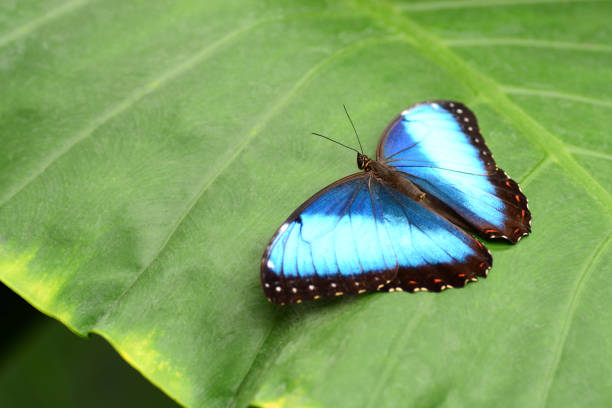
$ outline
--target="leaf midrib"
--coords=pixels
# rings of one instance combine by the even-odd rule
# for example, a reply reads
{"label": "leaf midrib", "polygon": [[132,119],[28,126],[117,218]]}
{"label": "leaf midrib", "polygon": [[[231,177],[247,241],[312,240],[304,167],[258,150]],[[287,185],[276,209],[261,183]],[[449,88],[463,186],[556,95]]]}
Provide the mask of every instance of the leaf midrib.
{"label": "leaf midrib", "polygon": [[591,197],[602,204],[603,212],[612,220],[612,195],[587,172],[572,156],[564,142],[550,132],[508,98],[496,81],[479,71],[444,45],[443,41],[426,30],[403,13],[394,5],[384,2],[371,5],[360,0],[344,0],[349,6],[380,22],[382,26],[391,27],[397,32],[401,33],[408,39],[412,39],[411,44],[424,56],[444,69],[459,82],[483,97],[484,102],[514,125],[517,129],[522,130],[526,138],[548,155],[572,178],[582,184]]}
{"label": "leaf midrib", "polygon": [[[579,164],[574,160],[564,142],[556,137],[509,100],[494,80],[485,75],[448,49],[441,40],[401,13],[397,7],[386,2],[379,6],[370,7],[354,4],[361,0],[345,0],[349,5],[371,16],[385,25],[416,39],[413,44],[421,54],[436,63],[465,85],[476,93],[473,84],[479,82],[486,85],[479,90],[485,102],[517,127],[522,128],[522,120],[533,125],[532,130],[527,126],[525,135],[539,146],[546,154],[547,158],[529,172],[533,175],[547,166],[550,157],[571,177],[591,185],[594,189],[585,189],[597,201],[603,201],[603,210],[608,215],[608,219],[612,218],[612,196]],[[610,241],[609,234],[587,260],[585,266],[580,272],[578,281],[572,291],[568,309],[569,313],[564,313],[556,349],[547,371],[549,375],[545,380],[544,391],[541,397],[546,403],[553,384],[560,357],[565,346],[565,341],[575,315],[581,289],[590,276],[589,272],[603,250]],[[459,72],[448,70],[447,66],[460,67]],[[549,148],[551,141],[556,149]],[[404,24],[396,24],[398,18]],[[571,168],[578,169],[578,173],[573,172]],[[518,117],[508,114],[513,111]],[[543,143],[542,139],[550,143]],[[395,19],[387,16],[395,16]]]}

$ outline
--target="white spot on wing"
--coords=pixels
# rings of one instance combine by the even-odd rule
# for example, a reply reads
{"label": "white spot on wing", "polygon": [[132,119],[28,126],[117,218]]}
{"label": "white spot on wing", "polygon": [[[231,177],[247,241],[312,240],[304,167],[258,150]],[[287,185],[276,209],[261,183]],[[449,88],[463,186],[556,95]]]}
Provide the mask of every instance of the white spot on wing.
{"label": "white spot on wing", "polygon": [[274,269],[275,265],[274,264],[271,260],[268,260],[267,265],[268,268],[270,269]]}
{"label": "white spot on wing", "polygon": [[285,223],[279,228],[279,233],[283,233],[288,227],[288,225],[289,224]]}

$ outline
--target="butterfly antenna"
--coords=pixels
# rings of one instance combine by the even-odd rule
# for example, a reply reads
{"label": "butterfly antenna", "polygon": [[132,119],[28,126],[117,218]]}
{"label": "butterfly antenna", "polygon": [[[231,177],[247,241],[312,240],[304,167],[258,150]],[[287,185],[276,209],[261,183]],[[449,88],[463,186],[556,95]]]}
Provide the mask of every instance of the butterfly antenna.
{"label": "butterfly antenna", "polygon": [[363,150],[361,142],[353,122],[349,114],[345,105],[343,104],[344,109],[347,116],[351,124],[358,141],[360,147],[361,153],[362,154],[363,154]]}
{"label": "butterfly antenna", "polygon": [[360,152],[351,147],[345,145],[339,142],[324,135],[317,133],[313,132],[312,134],[318,136],[319,136],[333,142],[351,150],[355,151],[355,152],[359,153]]}

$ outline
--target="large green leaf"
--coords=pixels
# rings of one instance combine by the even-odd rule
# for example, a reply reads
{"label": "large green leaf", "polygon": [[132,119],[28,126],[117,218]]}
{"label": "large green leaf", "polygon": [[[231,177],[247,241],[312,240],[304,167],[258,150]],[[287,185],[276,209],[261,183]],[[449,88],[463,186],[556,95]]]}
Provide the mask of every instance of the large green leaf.
{"label": "large green leaf", "polygon": [[[99,333],[149,379],[182,404],[198,406],[259,405],[278,406],[610,406],[612,402],[612,289],[607,280],[611,267],[612,155],[608,132],[612,125],[612,3],[595,1],[503,0],[496,2],[469,0],[411,3],[225,0],[152,2],[31,0],[3,4],[0,20],[0,278],[39,309],[59,319],[78,334]],[[495,262],[488,280],[441,294],[377,294],[280,308],[267,303],[259,287],[259,258],[272,232],[296,206],[321,187],[355,170],[353,154],[308,135],[315,129],[354,143],[340,105],[347,103],[369,153],[373,153],[379,133],[396,113],[412,103],[431,98],[459,99],[473,108],[498,163],[523,185],[533,213],[533,234],[518,245],[490,244]]]}

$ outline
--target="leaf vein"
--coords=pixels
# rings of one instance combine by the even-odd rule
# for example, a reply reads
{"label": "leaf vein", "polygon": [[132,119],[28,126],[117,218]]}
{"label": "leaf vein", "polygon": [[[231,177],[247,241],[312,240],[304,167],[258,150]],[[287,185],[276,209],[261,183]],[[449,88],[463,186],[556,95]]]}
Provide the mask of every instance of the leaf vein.
{"label": "leaf vein", "polygon": [[91,0],[73,0],[59,6],[51,10],[39,17],[33,19],[10,32],[0,37],[0,48],[10,43],[18,40],[21,38],[26,36],[45,24],[50,22],[72,11],[89,3]]}
{"label": "leaf vein", "polygon": [[534,167],[525,174],[520,182],[520,186],[524,188],[535,179],[535,177],[551,164],[553,160],[550,155],[546,155],[543,159],[538,162]]}
{"label": "leaf vein", "polygon": [[612,200],[612,195],[583,167],[576,160],[562,141],[525,112],[504,93],[501,86],[497,82],[478,70],[443,44],[440,39],[415,22],[405,14],[399,14],[397,9],[393,4],[385,3],[370,4],[359,0],[347,0],[353,7],[368,13],[373,19],[398,32],[403,33],[406,42],[413,46],[425,56],[445,70],[458,81],[471,89],[475,95],[481,95],[484,101],[501,115],[507,118],[531,142],[549,155],[565,170],[567,174],[581,184],[587,193],[604,207],[604,212],[611,218]]}
{"label": "leaf vein", "polygon": [[392,374],[403,359],[399,358],[401,349],[405,347],[406,341],[409,336],[420,322],[424,316],[424,311],[431,306],[431,297],[428,297],[419,302],[413,313],[408,314],[407,322],[398,331],[391,343],[387,357],[383,360],[383,368],[378,378],[375,390],[371,394],[371,398],[365,407],[373,407],[380,406],[381,398],[385,385],[388,384]]}
{"label": "leaf vein", "polygon": [[612,46],[590,43],[579,43],[529,39],[513,38],[465,38],[463,39],[447,39],[442,41],[448,46],[453,47],[493,46],[500,45],[505,45],[532,48],[548,48],[564,50],[572,50],[590,52],[599,52],[608,53],[612,52]]}
{"label": "leaf vein", "polygon": [[603,159],[608,160],[612,160],[612,155],[601,152],[595,151],[588,149],[572,145],[568,145],[568,149],[573,153],[581,155],[589,156]]}
{"label": "leaf vein", "polygon": [[569,334],[569,330],[574,319],[580,296],[582,293],[585,283],[591,275],[595,265],[609,243],[611,242],[612,234],[608,234],[596,248],[590,258],[585,264],[578,275],[577,283],[574,289],[570,300],[568,304],[566,312],[561,315],[565,317],[556,344],[551,362],[544,379],[544,392],[542,396],[542,404],[538,404],[543,407],[547,405],[554,379],[559,367],[564,348]]}
{"label": "leaf vein", "polygon": [[578,102],[599,106],[608,107],[612,108],[612,101],[610,101],[592,98],[580,95],[565,93],[554,91],[533,89],[510,86],[501,86],[502,91],[508,94],[520,95],[537,96],[559,99],[563,99]]}
{"label": "leaf vein", "polygon": [[[206,187],[210,186],[222,171],[229,166],[230,162],[234,160],[253,137],[268,123],[270,119],[284,107],[285,107],[293,95],[301,88],[319,71],[336,60],[361,48],[383,42],[397,40],[396,36],[383,36],[381,37],[372,37],[357,41],[342,48],[318,63],[302,76],[283,98],[282,96],[277,102],[267,113],[263,115],[259,123],[254,126],[249,135],[238,147],[232,156],[220,170],[215,174]],[[256,366],[256,360],[261,356],[261,348],[265,346],[268,342],[271,334],[277,326],[279,321],[277,320],[272,326],[264,338],[259,349],[245,374],[240,382],[235,394],[234,401],[229,405],[235,405],[243,392],[248,380]]]}
{"label": "leaf vein", "polygon": [[401,10],[412,11],[435,11],[447,9],[485,8],[496,8],[502,6],[512,6],[529,5],[553,3],[575,3],[598,2],[605,0],[498,0],[494,1],[480,0],[464,0],[462,1],[447,1],[425,2],[420,2],[409,4],[404,4],[399,7]]}
{"label": "leaf vein", "polygon": [[219,159],[220,165],[216,167],[216,171],[208,178],[204,180],[198,188],[196,194],[190,200],[178,219],[175,222],[162,244],[151,259],[138,273],[133,281],[113,303],[107,310],[105,314],[99,318],[93,326],[94,328],[103,322],[114,308],[137,283],[139,280],[164,250],[180,226],[204,194],[217,179],[234,161],[241,153],[250,142],[271,119],[275,115],[280,111],[309,79],[324,67],[337,58],[356,49],[372,43],[376,43],[388,40],[389,37],[377,37],[361,40],[343,48],[316,64],[309,70],[286,92],[268,109],[264,112],[260,119],[239,143],[226,151],[223,157]]}
{"label": "leaf vein", "polygon": [[246,24],[230,32],[211,44],[207,46],[190,58],[169,69],[150,82],[132,92],[122,101],[91,121],[87,126],[68,139],[59,149],[49,155],[38,169],[18,185],[8,192],[0,202],[0,208],[8,202],[31,183],[43,174],[48,168],[69,152],[77,145],[91,136],[96,130],[115,117],[126,111],[144,97],[150,94],[166,83],[174,79],[203,61],[222,46],[243,33],[270,20],[260,20],[254,23]]}

